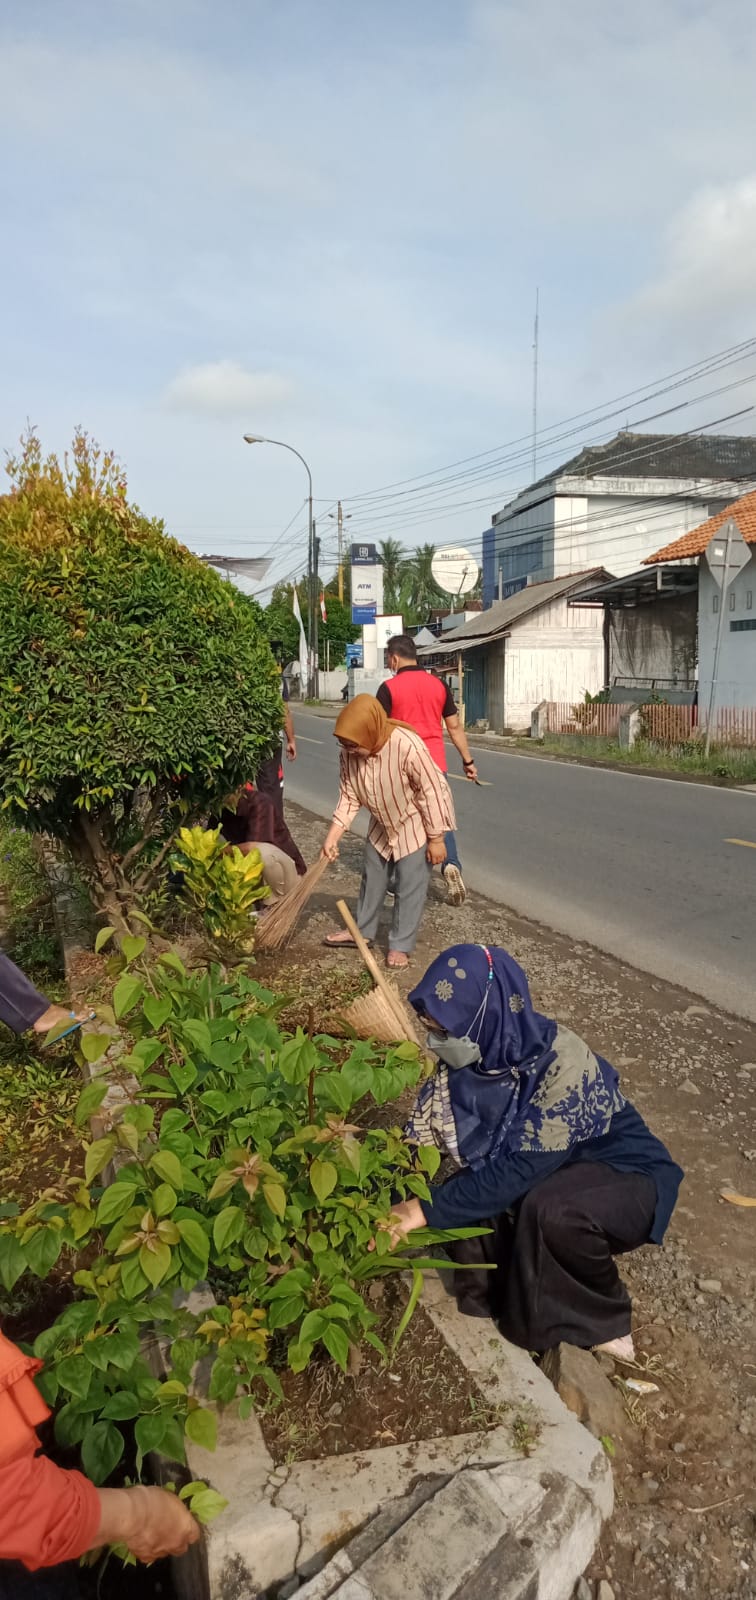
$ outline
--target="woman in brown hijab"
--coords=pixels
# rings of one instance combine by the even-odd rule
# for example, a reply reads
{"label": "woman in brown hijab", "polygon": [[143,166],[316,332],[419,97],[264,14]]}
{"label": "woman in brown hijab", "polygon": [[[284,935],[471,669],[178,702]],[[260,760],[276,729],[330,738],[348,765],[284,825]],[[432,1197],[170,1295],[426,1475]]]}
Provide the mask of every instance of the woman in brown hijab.
{"label": "woman in brown hijab", "polygon": [[[434,763],[421,737],[406,725],[389,719],[378,701],[364,693],[347,705],[336,721],[334,734],[340,745],[340,796],[321,854],[335,861],[342,836],[363,806],[371,813],[357,913],[358,928],[367,940],[375,939],[387,889],[390,870],[394,866],[395,894],[387,963],[391,968],[406,968],[415,945],[426,898],[430,868],[445,860],[444,834],[455,826],[454,809],[447,782]],[[329,934],[325,944],[336,947],[353,943],[348,933]]]}

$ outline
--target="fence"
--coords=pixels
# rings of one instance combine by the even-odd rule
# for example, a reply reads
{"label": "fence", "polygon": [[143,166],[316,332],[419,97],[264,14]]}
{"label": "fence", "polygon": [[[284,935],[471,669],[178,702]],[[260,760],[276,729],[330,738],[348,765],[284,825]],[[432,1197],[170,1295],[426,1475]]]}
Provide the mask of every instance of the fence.
{"label": "fence", "polygon": [[[641,724],[640,736],[650,743],[667,746],[681,745],[702,736],[706,730],[706,710],[699,707],[687,705],[650,704],[639,707],[635,704],[574,704],[553,702],[546,706],[545,732],[552,735],[573,735],[618,740],[620,719],[626,712],[640,710]],[[715,711],[712,724],[712,739],[716,744],[730,748],[756,748],[756,707],[737,708],[723,707]]]}

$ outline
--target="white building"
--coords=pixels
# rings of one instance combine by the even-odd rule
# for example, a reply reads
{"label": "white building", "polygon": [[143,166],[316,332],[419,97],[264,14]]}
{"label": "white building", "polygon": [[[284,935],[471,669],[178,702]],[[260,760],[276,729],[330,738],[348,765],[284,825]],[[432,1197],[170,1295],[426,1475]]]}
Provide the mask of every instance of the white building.
{"label": "white building", "polygon": [[605,649],[602,611],[591,606],[569,606],[570,597],[578,591],[609,576],[601,568],[528,585],[514,595],[473,616],[462,629],[446,632],[434,645],[418,652],[421,660],[444,674],[462,671],[464,717],[468,727],[481,718],[487,720],[494,731],[529,729],[532,709],[542,700],[576,703],[603,688],[605,673]]}
{"label": "white building", "polygon": [[720,584],[702,556],[712,537],[731,516],[748,544],[754,547],[750,560],[728,587],[724,599],[725,611],[717,676],[717,705],[721,707],[756,708],[756,493],[748,493],[688,534],[657,551],[647,561],[648,565],[678,561],[698,563],[698,703],[705,708],[709,701],[719,618]]}
{"label": "white building", "polygon": [[606,445],[588,448],[525,490],[497,514],[483,536],[483,603],[487,607],[516,580],[542,581],[601,565],[618,577],[636,571],[659,545],[676,539],[726,507],[744,489],[756,485],[756,438],[718,435],[660,435],[623,432]]}

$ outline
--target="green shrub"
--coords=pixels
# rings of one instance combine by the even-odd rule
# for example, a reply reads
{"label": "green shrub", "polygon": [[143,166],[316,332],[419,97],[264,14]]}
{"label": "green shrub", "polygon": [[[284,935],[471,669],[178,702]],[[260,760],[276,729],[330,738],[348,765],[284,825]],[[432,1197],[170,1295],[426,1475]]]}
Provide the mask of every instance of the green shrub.
{"label": "green shrub", "polygon": [[263,880],[263,863],[259,850],[244,853],[236,847],[229,847],[218,828],[209,831],[198,827],[193,829],[181,828],[171,863],[172,869],[182,877],[182,896],[202,917],[207,931],[213,940],[226,942],[246,953],[254,948],[253,907],[271,892]]}
{"label": "green shrub", "polygon": [[[383,1350],[375,1331],[377,1319],[366,1292],[372,1278],[411,1267],[414,1285],[397,1339],[417,1305],[424,1267],[443,1263],[406,1257],[406,1248],[481,1231],[464,1229],[453,1235],[424,1230],[394,1249],[381,1225],[396,1195],[425,1197],[440,1160],[436,1147],[415,1152],[396,1129],[362,1128],[354,1112],[364,1098],[383,1105],[419,1080],[421,1065],[416,1047],[407,1043],[387,1052],[358,1042],[340,1066],[344,1045],[326,1036],[282,1032],[275,1018],[285,1002],[238,972],[228,979],[219,968],[191,977],[172,952],[141,974],[125,966],[113,995],[115,1017],[127,1017],[134,1048],[120,1065],[137,1079],[140,1092],[86,1150],[83,1177],[73,1178],[23,1213],[0,1222],[0,1281],[10,1290],[25,1271],[46,1277],[64,1250],[88,1248],[94,1259],[74,1277],[83,1296],[37,1339],[34,1349],[47,1363],[41,1382],[47,1401],[59,1407],[55,1424],[62,1443],[81,1445],[84,1464],[98,1482],[113,1469],[125,1447],[119,1423],[134,1423],[139,1452],[157,1448],[182,1461],[184,1435],[212,1447],[216,1421],[189,1392],[191,1373],[202,1356],[209,1366],[208,1397],[225,1405],[238,1399],[242,1416],[281,1389],[270,1355],[271,1336],[282,1342],[289,1367],[300,1372],[319,1349],[346,1369],[350,1348],[365,1340]],[[140,1347],[140,1333],[149,1324],[170,1353],[169,1375],[163,1382],[149,1371]],[[191,1290],[207,1279],[216,1287],[219,1302],[209,1311],[193,1314],[174,1307],[175,1289]],[[102,1103],[107,1086],[94,1080],[81,1093],[77,1115],[82,1124]],[[110,1044],[109,1036],[83,1037],[81,1050],[91,1062]],[[116,1154],[120,1159],[116,1181],[103,1191],[96,1181]],[[136,962],[145,942],[135,939],[126,952]]]}
{"label": "green shrub", "polygon": [[8,464],[13,489],[0,499],[0,788],[12,820],[26,828],[46,830],[69,844],[111,920],[121,929],[137,895],[153,883],[176,826],[210,810],[251,775],[271,748],[282,720],[280,682],[262,626],[259,606],[221,578],[129,503],[120,467],[79,432],[62,466],[53,455],[44,461],[34,433],[23,439],[21,455]]}

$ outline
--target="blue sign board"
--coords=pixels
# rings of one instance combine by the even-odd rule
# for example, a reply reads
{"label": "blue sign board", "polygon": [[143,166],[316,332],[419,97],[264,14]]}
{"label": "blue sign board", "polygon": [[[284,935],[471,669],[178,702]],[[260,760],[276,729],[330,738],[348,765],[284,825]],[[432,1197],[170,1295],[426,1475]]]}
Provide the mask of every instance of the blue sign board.
{"label": "blue sign board", "polygon": [[352,624],[356,626],[375,623],[377,614],[377,604],[374,602],[370,603],[358,604],[352,604],[351,611],[351,618]]}
{"label": "blue sign board", "polygon": [[355,642],[346,644],[346,662],[347,668],[354,667],[361,667],[363,664],[363,646],[361,642]]}
{"label": "blue sign board", "polygon": [[502,599],[506,599],[527,587],[527,577],[524,576],[519,578],[506,581],[502,586]]}

